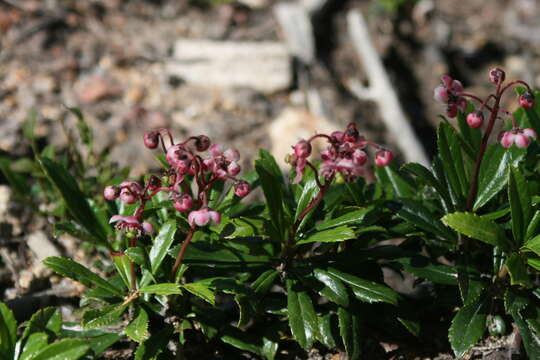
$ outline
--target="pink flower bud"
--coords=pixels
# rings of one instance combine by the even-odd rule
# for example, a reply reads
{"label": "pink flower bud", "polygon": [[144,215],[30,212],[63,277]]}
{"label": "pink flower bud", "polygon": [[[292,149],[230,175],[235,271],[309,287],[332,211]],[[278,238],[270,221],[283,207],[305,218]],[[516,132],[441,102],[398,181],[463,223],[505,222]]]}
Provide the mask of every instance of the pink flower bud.
{"label": "pink flower bud", "polygon": [[489,81],[495,84],[497,84],[502,83],[505,79],[505,73],[502,69],[498,68],[494,68],[489,71]]}
{"label": "pink flower bud", "polygon": [[458,109],[457,105],[453,104],[448,104],[446,111],[448,117],[452,118],[456,117],[458,113]]}
{"label": "pink flower bud", "polygon": [[187,173],[191,165],[191,157],[189,153],[185,148],[178,144],[170,147],[167,151],[166,158],[168,163],[180,173],[183,174]]}
{"label": "pink flower bud", "polygon": [[241,171],[241,167],[237,163],[233,161],[227,167],[227,171],[228,175],[233,176],[233,177],[237,175]]}
{"label": "pink flower bud", "polygon": [[468,125],[472,128],[478,128],[482,126],[484,120],[484,116],[482,112],[480,111],[474,111],[470,113],[467,116],[466,120]]}
{"label": "pink flower bud", "polygon": [[379,166],[386,166],[392,162],[393,158],[393,154],[391,151],[385,150],[381,150],[376,153],[375,160],[375,164]]}
{"label": "pink flower bud", "polygon": [[527,92],[524,92],[519,98],[519,104],[524,108],[528,109],[533,107],[534,103],[534,97],[531,93]]}
{"label": "pink flower bud", "polygon": [[458,94],[462,93],[464,89],[462,83],[458,80],[453,80],[450,87],[452,92],[457,95]]}
{"label": "pink flower bud", "polygon": [[120,193],[119,197],[124,203],[128,204],[132,204],[138,201],[142,193],[142,188],[140,184],[136,182],[130,181],[126,181],[120,184]]}
{"label": "pink flower bud", "polygon": [[526,148],[529,144],[530,141],[528,137],[521,133],[518,133],[514,135],[514,142],[518,148]]}
{"label": "pink flower bud", "polygon": [[358,140],[359,134],[359,133],[354,123],[350,123],[347,127],[344,133],[343,140],[347,142],[355,142]]}
{"label": "pink flower bud", "polygon": [[107,200],[113,200],[117,199],[120,194],[120,189],[114,186],[106,186],[104,190],[104,198]]}
{"label": "pink flower bud", "polygon": [[147,148],[152,149],[156,149],[159,144],[159,134],[156,132],[152,131],[144,134],[144,144]]}
{"label": "pink flower bud", "polygon": [[250,184],[245,181],[240,180],[234,184],[235,194],[237,196],[241,198],[245,197],[249,192],[250,190]]}
{"label": "pink flower bud", "polygon": [[500,142],[503,147],[508,148],[514,143],[514,139],[515,135],[511,132],[513,131],[504,131],[500,137]]}
{"label": "pink flower bud", "polygon": [[196,149],[200,152],[208,150],[208,147],[209,149],[211,143],[210,139],[207,136],[203,135],[199,135],[195,142]]}
{"label": "pink flower bud", "polygon": [[224,150],[224,147],[221,145],[217,144],[213,144],[209,147],[209,151],[212,156],[215,157],[221,156]]}
{"label": "pink flower bud", "polygon": [[239,160],[240,158],[240,156],[239,151],[233,148],[229,148],[223,152],[223,155],[227,160],[235,162]]}
{"label": "pink flower bud", "polygon": [[442,85],[438,85],[434,90],[434,99],[439,102],[444,103],[445,103],[448,101],[449,97],[448,90]]}
{"label": "pink flower bud", "polygon": [[206,226],[210,221],[215,225],[219,225],[221,218],[219,212],[209,210],[208,208],[203,208],[196,211],[191,212],[188,217],[188,221],[191,227],[195,227],[195,225],[200,226]]}
{"label": "pink flower bud", "polygon": [[340,131],[333,131],[330,136],[338,141],[342,141],[344,136],[344,133]]}
{"label": "pink flower bud", "polygon": [[523,134],[527,136],[532,139],[536,139],[537,138],[537,134],[534,129],[528,128],[526,128],[522,130]]}
{"label": "pink flower bud", "polygon": [[305,140],[301,140],[293,147],[295,155],[299,158],[306,158],[311,154],[312,148],[310,143]]}
{"label": "pink flower bud", "polygon": [[147,234],[151,234],[155,233],[155,230],[152,224],[146,221],[142,223],[142,227],[145,233]]}
{"label": "pink flower bud", "polygon": [[292,182],[294,184],[298,184],[302,180],[307,162],[307,160],[303,157],[297,159],[295,169],[296,175]]}
{"label": "pink flower bud", "polygon": [[362,166],[366,163],[368,158],[366,153],[363,151],[359,149],[356,149],[352,154],[352,160],[354,165],[357,166]]}
{"label": "pink flower bud", "polygon": [[175,199],[173,204],[174,204],[175,209],[180,212],[186,212],[190,210],[193,206],[193,201],[192,197],[188,194],[184,193]]}

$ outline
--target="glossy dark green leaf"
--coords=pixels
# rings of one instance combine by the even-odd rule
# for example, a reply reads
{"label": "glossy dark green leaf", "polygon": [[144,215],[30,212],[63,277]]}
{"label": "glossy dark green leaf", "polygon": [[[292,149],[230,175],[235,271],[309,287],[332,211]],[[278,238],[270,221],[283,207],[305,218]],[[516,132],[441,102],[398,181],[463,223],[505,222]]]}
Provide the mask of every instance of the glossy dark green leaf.
{"label": "glossy dark green leaf", "polygon": [[367,208],[361,208],[357,210],[350,211],[343,215],[323,222],[315,226],[315,230],[321,231],[340,226],[347,225],[352,225],[361,224],[369,213],[374,210],[372,206]]}
{"label": "glossy dark green leaf", "polygon": [[81,339],[64,339],[49,345],[44,348],[35,355],[31,360],[75,360],[79,359],[87,353],[90,347],[85,340]]}
{"label": "glossy dark green leaf", "polygon": [[505,187],[508,179],[507,173],[510,160],[510,152],[499,144],[498,143],[489,145],[484,155],[480,168],[478,180],[478,188],[476,198],[474,202],[473,209],[475,211],[479,209],[486,204]]}
{"label": "glossy dark green leaf", "polygon": [[109,325],[113,323],[121,322],[121,316],[126,309],[128,305],[116,304],[109,305],[103,306],[99,308],[87,310],[83,315],[82,322],[83,328],[87,329]]}
{"label": "glossy dark green leaf", "polygon": [[479,150],[481,141],[482,134],[480,129],[473,129],[467,124],[466,119],[467,114],[474,110],[473,106],[470,103],[467,110],[463,112],[459,112],[457,118],[457,123],[462,137],[464,149],[471,159],[475,160]]}
{"label": "glossy dark green leaf", "polygon": [[248,351],[257,355],[261,356],[261,346],[259,342],[256,338],[237,329],[230,328],[226,328],[223,335],[221,337],[222,341],[241,350]]}
{"label": "glossy dark green leaf", "polygon": [[416,163],[407,163],[401,168],[415,175],[419,181],[424,183],[429,186],[433,187],[441,197],[444,206],[448,209],[453,209],[453,205],[447,187],[438,180],[430,170],[420,164]]}
{"label": "glossy dark green leaf", "polygon": [[147,262],[146,259],[146,255],[142,247],[131,247],[127,249],[126,249],[124,253],[128,257],[130,261],[140,266],[146,267]]}
{"label": "glossy dark green leaf", "polygon": [[396,305],[400,296],[395,291],[384,285],[374,282],[362,279],[329,267],[327,270],[329,274],[339,279],[350,287],[357,298],[362,301],[370,303],[377,302],[384,302]]}
{"label": "glossy dark green leaf", "polygon": [[522,338],[523,343],[529,359],[536,359],[540,358],[540,342],[537,334],[531,327],[531,322],[528,323],[526,318],[522,314],[526,307],[530,306],[531,302],[529,297],[523,293],[519,293],[513,288],[509,288],[506,293],[505,298],[505,310],[511,315]]}
{"label": "glossy dark green leaf", "polygon": [[525,239],[526,243],[528,241],[535,236],[538,232],[540,224],[540,211],[536,211],[532,217],[532,218],[528,225],[527,224],[527,229]]}
{"label": "glossy dark green leaf", "polygon": [[171,339],[175,328],[169,325],[165,325],[162,329],[156,332],[147,340],[143,343],[139,344],[135,353],[134,360],[156,360],[161,353],[167,348],[167,345]]}
{"label": "glossy dark green leaf", "polygon": [[327,298],[333,302],[341,306],[346,307],[349,305],[349,299],[347,290],[342,281],[336,277],[325,271],[321,269],[314,269],[313,271],[314,277],[325,286],[318,292],[323,296]]}
{"label": "glossy dark green leaf", "polygon": [[524,242],[528,224],[531,218],[532,214],[531,202],[526,180],[525,178],[517,168],[510,167],[508,185],[508,197],[511,209],[512,223],[512,231],[514,238],[514,242],[519,246]]}
{"label": "glossy dark green leaf", "polygon": [[92,234],[99,243],[111,249],[111,246],[107,240],[107,231],[98,220],[87,201],[85,196],[79,188],[76,181],[66,169],[60,164],[46,158],[40,158],[39,161],[50,182],[55,186],[60,193],[68,208],[73,217],[85,228],[88,233]]}
{"label": "glossy dark green leaf", "polygon": [[441,158],[448,182],[457,199],[462,199],[466,196],[468,183],[464,169],[463,160],[460,146],[454,129],[448,123],[441,123],[437,129],[438,143],[437,141],[439,155]]}
{"label": "glossy dark green leaf", "polygon": [[[307,207],[310,203],[317,195],[320,191],[313,174],[311,170],[310,172],[311,176],[305,182],[302,191],[298,200],[296,211],[294,216],[295,222],[298,221],[301,214]],[[301,229],[305,223],[307,219],[311,213],[308,213],[303,219],[298,228]],[[306,171],[304,178],[308,175]]]}
{"label": "glossy dark green leaf", "polygon": [[111,257],[114,265],[118,272],[127,289],[131,288],[132,281],[131,266],[131,262],[125,254],[121,253],[111,253]]}
{"label": "glossy dark green leaf", "polygon": [[505,250],[509,250],[512,246],[510,241],[507,239],[503,229],[497,223],[483,218],[473,213],[467,213],[457,212],[455,213],[449,214],[442,218],[443,222],[456,231],[469,237],[486,243],[495,246],[499,246]]}
{"label": "glossy dark green leaf", "polygon": [[257,295],[263,295],[267,293],[270,288],[274,283],[275,279],[279,276],[279,272],[273,269],[269,269],[261,274],[251,285],[251,287]]}
{"label": "glossy dark green leaf", "polygon": [[307,350],[311,348],[315,340],[318,336],[318,328],[317,317],[311,300],[308,294],[302,289],[298,283],[290,279],[287,279],[287,303],[289,322],[292,334],[301,347]]}
{"label": "glossy dark green leaf", "polygon": [[540,235],[537,235],[537,236],[529,240],[523,245],[522,250],[534,252],[536,255],[540,256]]}
{"label": "glossy dark green leaf", "polygon": [[361,325],[360,320],[356,314],[352,311],[342,307],[339,307],[338,312],[338,317],[339,331],[349,359],[354,360],[360,359],[361,353],[361,340],[362,342]]}
{"label": "glossy dark green leaf", "polygon": [[332,325],[332,314],[327,314],[318,318],[319,332],[319,336],[318,340],[325,346],[329,349],[334,349],[336,346],[336,341],[334,337]]}
{"label": "glossy dark green leaf", "polygon": [[418,255],[417,256],[398,259],[396,261],[402,265],[404,270],[418,277],[426,279],[436,283],[448,285],[457,285],[457,272],[455,268],[451,266],[432,262],[428,258]]}
{"label": "glossy dark green leaf", "polygon": [[176,224],[175,220],[169,220],[164,224],[160,227],[158,234],[155,238],[151,249],[149,253],[149,258],[152,270],[152,274],[155,274],[159,268],[169,249],[174,240],[176,229]]}
{"label": "glossy dark green leaf", "polygon": [[20,356],[17,360],[30,360],[38,353],[44,348],[48,345],[48,335],[44,333],[33,333],[27,339]]}
{"label": "glossy dark green leaf", "polygon": [[198,282],[196,283],[188,283],[181,285],[182,287],[194,295],[206,301],[212,305],[215,305],[215,294],[213,290],[207,286]]}
{"label": "glossy dark green leaf", "polygon": [[28,322],[23,333],[22,337],[23,339],[30,335],[34,333],[40,333],[42,332],[54,336],[58,336],[61,330],[62,324],[62,319],[61,315],[60,310],[54,307],[47,307],[34,313]]}
{"label": "glossy dark green leaf", "polygon": [[17,340],[17,323],[12,312],[4,303],[0,302],[0,355],[6,356],[6,359],[12,357],[14,352],[14,348]]}
{"label": "glossy dark green leaf", "polygon": [[487,308],[485,299],[479,298],[473,302],[463,307],[456,313],[449,330],[449,340],[452,348],[456,356],[460,358],[483,336],[486,326]]}
{"label": "glossy dark green leaf", "polygon": [[141,287],[138,291],[143,294],[169,295],[176,294],[183,294],[179,284],[171,283],[159,283],[161,284],[146,285],[148,286]]}
{"label": "glossy dark green leaf", "polygon": [[528,287],[532,285],[527,272],[527,267],[525,262],[518,253],[513,253],[506,259],[505,265],[507,268],[510,275],[511,285],[516,285]]}
{"label": "glossy dark green leaf", "polygon": [[341,226],[317,232],[297,242],[298,245],[303,244],[317,242],[339,242],[355,238],[356,236],[353,230],[347,226]]}
{"label": "glossy dark green leaf", "polygon": [[138,314],[135,319],[128,324],[124,329],[125,333],[129,338],[138,343],[144,342],[150,335],[148,329],[148,324],[149,320],[148,315],[142,307],[138,307]]}
{"label": "glossy dark green leaf", "polygon": [[395,169],[395,165],[381,167],[379,166],[375,167],[377,177],[380,183],[391,186],[396,196],[400,198],[409,198],[413,197],[416,193],[416,191],[412,185],[400,174],[399,170]]}
{"label": "glossy dark green leaf", "polygon": [[267,360],[274,360],[277,352],[278,348],[279,345],[277,341],[274,341],[266,337],[263,337],[263,345],[261,349],[261,353],[263,357]]}
{"label": "glossy dark green leaf", "polygon": [[413,335],[417,337],[420,335],[421,328],[420,323],[419,321],[408,319],[401,317],[397,317],[397,319],[403,326],[408,331]]}

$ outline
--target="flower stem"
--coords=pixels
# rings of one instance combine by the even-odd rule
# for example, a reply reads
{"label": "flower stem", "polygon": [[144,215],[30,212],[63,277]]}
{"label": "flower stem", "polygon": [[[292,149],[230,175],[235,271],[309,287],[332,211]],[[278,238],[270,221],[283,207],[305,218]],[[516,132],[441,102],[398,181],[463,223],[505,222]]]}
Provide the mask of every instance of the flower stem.
{"label": "flower stem", "polygon": [[180,249],[176,260],[171,272],[173,278],[175,277],[178,270],[178,269],[182,263],[183,259],[185,255],[185,252],[193,236],[195,231],[195,227],[192,227],[188,233]]}

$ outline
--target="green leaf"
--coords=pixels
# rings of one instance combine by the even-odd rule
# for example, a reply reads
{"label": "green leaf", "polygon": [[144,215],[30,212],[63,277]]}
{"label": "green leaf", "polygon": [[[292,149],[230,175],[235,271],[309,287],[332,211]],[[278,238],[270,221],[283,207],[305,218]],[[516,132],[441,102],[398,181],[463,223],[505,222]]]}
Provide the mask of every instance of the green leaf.
{"label": "green leaf", "polygon": [[525,239],[525,235],[531,216],[532,209],[531,206],[531,201],[527,186],[527,183],[524,177],[517,168],[511,167],[509,172],[508,189],[508,197],[511,209],[512,223],[512,230],[514,237],[514,241],[517,245],[521,245]]}
{"label": "green leaf", "polygon": [[503,229],[496,223],[472,213],[465,213],[457,212],[455,213],[449,214],[442,218],[442,221],[450,227],[458,232],[491,245],[500,247],[506,251],[511,249],[511,242],[507,239]]}
{"label": "green leaf", "polygon": [[384,302],[396,305],[399,298],[398,294],[393,290],[384,285],[374,282],[362,279],[357,277],[337,270],[329,267],[327,270],[329,274],[341,280],[351,288],[354,294],[359,300],[370,303],[377,302]]}
{"label": "green leaf", "polygon": [[146,255],[144,249],[141,247],[130,247],[124,251],[125,255],[128,257],[131,262],[135,263],[140,266],[145,267],[146,267]]}
{"label": "green leaf", "polygon": [[47,334],[43,333],[33,333],[27,339],[23,349],[21,355],[17,360],[30,360],[45,347],[48,345],[48,338]]}
{"label": "green leaf", "polygon": [[261,347],[257,342],[256,338],[252,337],[245,333],[237,329],[231,328],[227,328],[224,335],[221,336],[221,340],[226,343],[238,349],[251,352],[260,356],[261,354]]}
{"label": "green leaf", "polygon": [[349,359],[352,360],[356,360],[360,358],[361,352],[361,341],[362,337],[360,320],[353,311],[347,309],[339,306],[338,313],[339,332]]}
{"label": "green leaf", "polygon": [[349,300],[347,290],[342,281],[337,278],[329,273],[321,269],[315,269],[313,272],[316,279],[324,284],[324,288],[319,291],[320,294],[335,303],[344,307],[347,307],[349,304]]}
{"label": "green leaf", "polygon": [[353,230],[346,226],[342,226],[334,228],[317,232],[310,236],[297,242],[298,245],[303,244],[317,242],[339,242],[355,238],[355,234]]}
{"label": "green leaf", "polygon": [[374,210],[372,206],[367,208],[363,208],[349,212],[341,216],[323,222],[315,226],[315,230],[320,231],[325,230],[336,227],[346,225],[352,225],[361,224],[369,213]]}
{"label": "green leaf", "polygon": [[3,173],[8,182],[18,195],[26,197],[30,194],[30,188],[25,178],[20,174],[14,172],[11,168],[11,162],[8,158],[4,157],[0,157],[0,172]]}
{"label": "green leaf", "polygon": [[140,293],[147,294],[165,295],[164,296],[175,294],[183,294],[179,284],[171,283],[161,283],[159,284],[149,285],[142,287],[138,290]]}
{"label": "green leaf", "polygon": [[79,359],[87,353],[90,347],[85,340],[81,339],[64,339],[49,345],[41,350],[32,360],[75,360]]}
{"label": "green leaf", "polygon": [[437,134],[438,138],[438,153],[441,158],[448,182],[455,198],[458,199],[459,204],[466,195],[468,182],[464,170],[461,148],[454,129],[448,123],[441,123],[438,128]]}
{"label": "green leaf", "polygon": [[86,200],[86,197],[79,188],[76,181],[66,169],[60,164],[46,158],[38,158],[39,162],[48,178],[54,185],[60,193],[73,217],[86,229],[88,233],[92,234],[99,243],[111,249],[111,246],[107,240],[107,231],[98,220],[95,214]]}
{"label": "green leaf", "polygon": [[45,333],[48,335],[52,335],[52,337],[58,336],[61,330],[62,324],[62,319],[61,315],[60,310],[54,307],[47,307],[34,313],[28,322],[22,336],[23,339],[30,335],[34,333]]}
{"label": "green leaf", "polygon": [[408,171],[415,175],[417,179],[421,181],[429,186],[433,187],[441,197],[443,205],[448,209],[453,209],[453,206],[448,189],[445,185],[440,182],[433,174],[431,171],[422,165],[417,163],[406,163],[402,168],[403,170]]}
{"label": "green leaf", "polygon": [[167,348],[167,344],[171,339],[173,335],[174,329],[171,325],[165,325],[160,331],[156,332],[147,340],[139,345],[136,350],[134,360],[156,360],[158,356],[163,350]]}
{"label": "green leaf", "polygon": [[434,214],[423,204],[421,202],[409,199],[401,199],[402,206],[397,210],[397,215],[402,218],[415,225],[419,228],[423,230],[436,235],[448,241],[456,241],[456,235],[446,227],[443,224],[439,218]]}
{"label": "green leaf", "polygon": [[449,340],[456,357],[461,358],[482,336],[486,327],[486,320],[487,312],[485,299],[479,298],[473,302],[461,308],[457,313],[452,321],[449,331]]}
{"label": "green leaf", "polygon": [[87,310],[83,315],[82,322],[83,327],[86,329],[108,325],[120,321],[121,316],[127,307],[127,305],[117,304],[113,304],[111,305],[103,306],[99,308]]}
{"label": "green leaf", "polygon": [[215,305],[215,295],[213,291],[208,287],[200,283],[187,283],[182,285],[182,287],[194,295],[206,301],[212,305]]}
{"label": "green leaf", "polygon": [[266,338],[268,337],[263,337],[263,345],[261,350],[261,354],[263,355],[266,360],[274,360],[279,345],[277,341],[271,341],[273,340]]}
{"label": "green leaf", "polygon": [[537,334],[531,327],[532,323],[522,315],[522,311],[526,313],[526,310],[532,306],[537,307],[531,304],[531,300],[528,295],[513,288],[509,288],[507,291],[504,299],[506,312],[511,315],[517,327],[522,338],[523,343],[529,358],[530,359],[536,359],[540,358],[540,342]]}
{"label": "green leaf", "polygon": [[448,285],[457,285],[457,272],[454,267],[438,263],[434,263],[427,258],[419,255],[415,255],[417,256],[398,259],[395,260],[403,266],[404,270],[418,277],[426,279],[436,283]]}
{"label": "green leaf", "polygon": [[132,280],[131,267],[131,263],[128,257],[122,253],[113,252],[111,255],[113,262],[122,280],[126,286],[126,288],[130,289]]}
{"label": "green leaf", "polygon": [[409,198],[413,197],[416,193],[416,191],[406,179],[402,176],[398,170],[396,170],[394,164],[389,166],[379,167],[380,166],[375,167],[377,177],[379,181],[384,184],[389,184],[393,190],[396,196],[400,198]]}
{"label": "green leaf", "polygon": [[459,112],[457,117],[457,121],[459,129],[463,139],[463,143],[462,144],[470,157],[474,160],[476,160],[476,156],[479,150],[481,141],[482,134],[480,129],[474,129],[469,126],[466,121],[466,116],[475,109],[470,103],[467,109],[463,112]]}
{"label": "green leaf", "polygon": [[10,358],[13,356],[15,344],[17,340],[17,323],[11,310],[4,303],[0,302],[0,354],[6,356],[6,358]]}
{"label": "green leaf", "polygon": [[[298,200],[298,204],[296,210],[294,218],[296,222],[302,212],[306,209],[309,204],[317,195],[320,191],[320,190],[310,168],[310,175],[311,173],[310,179],[306,181],[303,187],[302,192]],[[304,218],[298,228],[300,230],[305,222],[309,215],[309,213]],[[308,174],[307,175],[307,171],[303,178],[306,178]]]}
{"label": "green leaf", "polygon": [[528,225],[527,228],[525,239],[527,242],[538,232],[538,228],[540,224],[540,211],[536,211]]}
{"label": "green leaf", "polygon": [[115,333],[107,333],[102,335],[93,337],[86,339],[87,343],[91,348],[95,356],[99,355],[109,348],[123,337],[119,334]]}
{"label": "green leaf", "polygon": [[510,162],[510,152],[497,143],[488,147],[484,155],[480,168],[478,180],[478,189],[473,207],[473,210],[476,211],[486,204],[505,187],[508,178],[506,173]]}
{"label": "green leaf", "polygon": [[318,318],[319,332],[319,336],[318,340],[325,346],[329,349],[334,349],[336,346],[336,341],[335,341],[332,329],[332,317],[329,313],[325,315]]}
{"label": "green leaf", "polygon": [[510,275],[511,281],[511,285],[519,285],[529,287],[532,285],[528,275],[527,270],[526,264],[522,258],[516,253],[512,253],[507,259],[505,263]]}
{"label": "green leaf", "polygon": [[289,322],[292,334],[302,348],[307,350],[311,348],[315,340],[318,336],[318,330],[317,317],[313,305],[309,296],[300,286],[300,284],[293,280],[287,278],[287,303]]}
{"label": "green leaf", "polygon": [[140,343],[144,342],[150,335],[148,331],[148,324],[149,320],[148,315],[145,310],[141,307],[139,307],[137,316],[129,325],[124,328],[126,335],[134,341]]}
{"label": "green leaf", "polygon": [[521,250],[528,250],[534,252],[536,255],[540,256],[540,235],[537,235],[537,236],[527,241],[523,247],[522,246]]}
{"label": "green leaf", "polygon": [[154,238],[154,242],[149,254],[150,264],[151,264],[152,274],[156,274],[172,243],[173,243],[176,231],[176,224],[175,220],[170,220],[161,226],[158,235]]}
{"label": "green leaf", "polygon": [[413,335],[417,337],[420,335],[421,327],[419,322],[414,320],[408,319],[401,317],[397,317],[397,319],[403,326],[408,331]]}
{"label": "green leaf", "polygon": [[279,274],[279,272],[273,269],[271,269],[264,272],[251,284],[251,288],[253,289],[255,293],[259,295],[263,295],[267,293],[270,288]]}
{"label": "green leaf", "polygon": [[42,263],[59,274],[73,279],[88,287],[95,285],[108,293],[112,296],[117,296],[121,297],[125,294],[118,288],[80,264],[67,258],[57,257],[48,257]]}

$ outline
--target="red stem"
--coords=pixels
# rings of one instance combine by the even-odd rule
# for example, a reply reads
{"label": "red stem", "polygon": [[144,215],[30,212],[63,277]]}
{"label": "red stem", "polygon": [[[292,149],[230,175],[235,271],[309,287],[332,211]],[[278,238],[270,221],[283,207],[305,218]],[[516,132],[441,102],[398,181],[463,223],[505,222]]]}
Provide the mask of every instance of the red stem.
{"label": "red stem", "polygon": [[178,270],[178,269],[182,263],[183,259],[185,255],[185,252],[193,236],[195,231],[195,227],[192,227],[188,233],[179,251],[179,253],[176,260],[171,272],[174,279],[174,277],[175,277]]}

